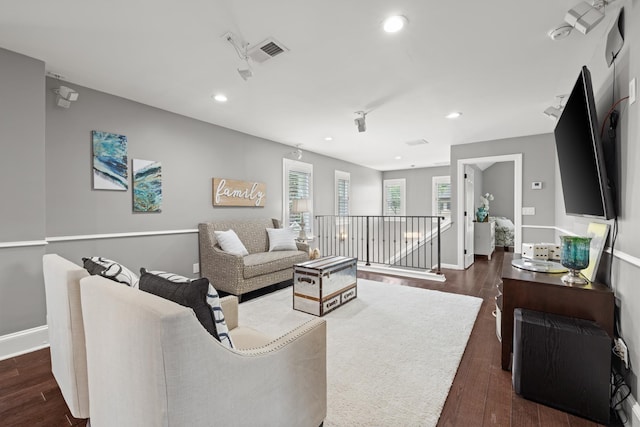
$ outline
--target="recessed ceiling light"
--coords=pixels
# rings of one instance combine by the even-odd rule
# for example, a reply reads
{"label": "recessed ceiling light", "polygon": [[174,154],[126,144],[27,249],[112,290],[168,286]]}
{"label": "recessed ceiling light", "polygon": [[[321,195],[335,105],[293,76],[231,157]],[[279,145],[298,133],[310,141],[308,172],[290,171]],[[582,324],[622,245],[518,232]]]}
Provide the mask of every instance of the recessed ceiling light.
{"label": "recessed ceiling light", "polygon": [[400,156],[395,156],[396,161],[397,160],[401,160],[403,158]]}
{"label": "recessed ceiling light", "polygon": [[446,118],[451,119],[457,118],[461,116],[463,114],[460,112],[450,112],[446,117]]}
{"label": "recessed ceiling light", "polygon": [[399,31],[406,25],[408,21],[406,17],[401,15],[397,15],[386,18],[383,24],[384,31],[390,33],[394,33]]}
{"label": "recessed ceiling light", "polygon": [[223,94],[216,94],[214,97],[214,99],[218,102],[223,103],[227,101],[229,99]]}
{"label": "recessed ceiling light", "polygon": [[326,141],[332,141],[333,139],[333,137],[329,136],[327,136],[323,139]]}

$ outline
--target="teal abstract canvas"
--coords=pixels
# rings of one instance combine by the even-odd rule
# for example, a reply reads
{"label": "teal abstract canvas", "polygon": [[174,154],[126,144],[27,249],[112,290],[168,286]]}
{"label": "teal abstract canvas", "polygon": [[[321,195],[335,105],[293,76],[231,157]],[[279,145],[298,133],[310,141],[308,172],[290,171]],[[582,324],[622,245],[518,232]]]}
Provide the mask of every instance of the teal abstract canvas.
{"label": "teal abstract canvas", "polygon": [[93,188],[103,190],[119,190],[126,191],[128,188],[128,171],[127,140],[127,136],[106,132],[96,131],[92,131],[93,155]]}
{"label": "teal abstract canvas", "polygon": [[133,159],[133,212],[161,212],[162,194],[162,170],[161,163],[147,160]]}

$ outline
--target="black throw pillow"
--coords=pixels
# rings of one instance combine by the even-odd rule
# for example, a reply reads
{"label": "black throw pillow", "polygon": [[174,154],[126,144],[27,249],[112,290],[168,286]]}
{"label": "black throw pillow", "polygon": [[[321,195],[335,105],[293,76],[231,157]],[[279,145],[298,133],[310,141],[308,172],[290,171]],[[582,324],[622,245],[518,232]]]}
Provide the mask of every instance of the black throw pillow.
{"label": "black throw pillow", "polygon": [[142,290],[172,301],[183,306],[192,308],[197,318],[206,330],[219,341],[212,312],[206,300],[209,283],[208,279],[204,278],[193,280],[189,282],[175,282],[163,277],[152,274],[143,268],[141,272],[139,287]]}
{"label": "black throw pillow", "polygon": [[106,269],[107,268],[103,265],[99,264],[95,262],[89,258],[82,258],[83,262],[83,267],[88,271],[90,275],[101,275]]}

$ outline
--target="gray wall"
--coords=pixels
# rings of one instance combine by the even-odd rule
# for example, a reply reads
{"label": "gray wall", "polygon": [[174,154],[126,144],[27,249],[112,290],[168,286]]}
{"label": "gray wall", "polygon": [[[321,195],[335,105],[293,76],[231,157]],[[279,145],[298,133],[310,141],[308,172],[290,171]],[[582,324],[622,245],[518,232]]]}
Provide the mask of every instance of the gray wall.
{"label": "gray wall", "polygon": [[482,194],[489,193],[494,194],[494,200],[490,202],[490,216],[502,216],[514,220],[514,183],[513,179],[514,167],[514,162],[497,162],[483,171],[483,185]]}
{"label": "gray wall", "polygon": [[[620,306],[620,332],[628,346],[632,370],[627,376],[627,383],[631,386],[634,396],[638,399],[637,369],[640,365],[640,287],[637,279],[640,275],[640,193],[640,184],[637,171],[640,160],[640,127],[638,119],[640,115],[639,102],[632,105],[625,101],[617,108],[621,112],[617,143],[617,164],[618,198],[619,202],[618,221],[619,232],[615,246],[616,253],[625,256],[627,260],[617,257],[613,258],[610,279],[608,273],[608,256],[604,253],[599,278],[604,281],[608,282],[614,290]],[[624,4],[626,17],[625,23],[626,35],[625,46],[616,61],[614,86],[614,69],[606,66],[604,59],[605,39],[603,39],[591,58],[584,59],[591,72],[600,124],[611,106],[613,99],[617,100],[628,95],[628,84],[630,79],[640,77],[640,7],[627,0]],[[556,189],[556,222],[559,228],[583,235],[590,220],[566,215],[565,216],[562,189],[559,177]],[[556,164],[556,174],[560,173]]]}
{"label": "gray wall", "polygon": [[[55,107],[53,90],[47,91],[47,152],[47,236],[192,229],[200,222],[230,218],[274,217],[282,219],[283,157],[292,151],[291,147],[185,117],[73,84],[80,94],[79,100],[66,110]],[[162,214],[131,213],[131,192],[91,190],[91,130],[115,132],[127,136],[129,158],[162,161],[163,187]],[[49,251],[57,251],[77,261],[84,255],[101,255],[115,258],[137,270],[141,265],[192,276],[192,265],[198,261],[197,234],[57,243],[50,246]],[[352,199],[352,213],[379,214],[381,207],[381,172],[305,151],[301,160],[314,165],[314,214],[332,214],[334,209],[334,170],[339,169],[351,173]],[[265,208],[212,207],[212,177],[218,177],[265,182],[267,191]],[[55,80],[47,78],[47,87],[52,88],[60,84]]]}
{"label": "gray wall", "polygon": [[[0,142],[2,149],[0,160],[0,243],[45,240],[45,140],[44,136],[45,122],[44,100],[45,96],[44,81],[45,68],[42,62],[0,48]],[[45,303],[42,282],[41,258],[44,253],[44,245],[30,247],[0,248],[0,335],[39,326],[45,323]]]}
{"label": "gray wall", "polygon": [[450,173],[448,165],[439,167],[419,168],[383,172],[383,179],[397,179],[406,178],[406,215],[432,215],[432,191],[433,193],[432,178],[435,176],[448,176]]}
{"label": "gray wall", "polygon": [[[197,234],[192,232],[155,236],[58,241],[54,238],[87,235],[196,229],[199,222],[229,218],[282,217],[283,157],[292,151],[291,147],[171,113],[70,83],[63,83],[79,91],[79,99],[67,110],[56,107],[54,89],[60,85],[59,81],[45,78],[44,63],[0,49],[0,64],[2,68],[0,107],[0,136],[6,156],[0,156],[0,177],[4,183],[16,183],[0,187],[1,204],[0,243],[50,238],[46,253],[58,253],[77,263],[85,256],[99,255],[116,259],[136,271],[142,266],[192,276],[192,265],[198,262]],[[110,131],[128,136],[129,167],[133,158],[161,161],[163,169],[163,201],[161,213],[132,213],[132,188],[127,191],[92,191],[91,158],[91,130]],[[45,246],[0,249],[0,336],[46,324],[41,262]],[[380,215],[382,203],[382,173],[346,162],[305,151],[302,161],[314,164],[314,205],[316,214],[332,214],[334,210],[334,170],[339,169],[351,173],[351,206],[353,214]],[[212,177],[262,181],[267,185],[267,199],[265,208],[231,208],[212,207]]]}
{"label": "gray wall", "polygon": [[[432,215],[432,178],[435,176],[443,176],[450,175],[450,166],[409,169],[383,172],[383,179],[391,179],[406,178],[406,191],[407,215]],[[454,264],[450,260],[453,256],[456,247],[451,244],[455,242],[455,235],[451,229],[447,229],[441,237],[441,262],[444,263]]]}
{"label": "gray wall", "polygon": [[[522,206],[536,207],[536,216],[522,216],[522,234],[523,242],[532,241],[555,241],[555,234],[553,230],[555,215],[555,176],[553,159],[555,155],[555,141],[552,134],[542,134],[529,136],[481,142],[470,144],[452,145],[451,150],[451,165],[452,187],[452,214],[455,222],[458,213],[457,198],[458,186],[456,181],[458,160],[521,153],[523,160],[523,175]],[[443,262],[457,264],[457,239],[452,244],[453,250],[447,253],[448,258]],[[542,181],[546,184],[542,190],[531,190],[531,181]],[[457,237],[457,223],[454,222],[452,230]],[[548,227],[550,228],[527,228],[527,225]]]}

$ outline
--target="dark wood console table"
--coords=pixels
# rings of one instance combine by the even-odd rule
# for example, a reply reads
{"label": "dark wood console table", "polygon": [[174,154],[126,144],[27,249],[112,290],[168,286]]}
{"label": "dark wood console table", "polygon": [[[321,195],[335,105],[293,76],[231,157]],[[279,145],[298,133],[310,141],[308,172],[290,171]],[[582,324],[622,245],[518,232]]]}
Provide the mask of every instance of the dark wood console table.
{"label": "dark wood console table", "polygon": [[505,253],[503,263],[502,277],[503,281],[503,306],[501,327],[502,345],[502,370],[510,370],[513,338],[514,308],[522,308],[595,321],[613,338],[614,328],[614,294],[612,290],[602,284],[594,283],[570,286],[561,281],[562,274],[552,274],[523,270],[512,266],[513,253]]}

